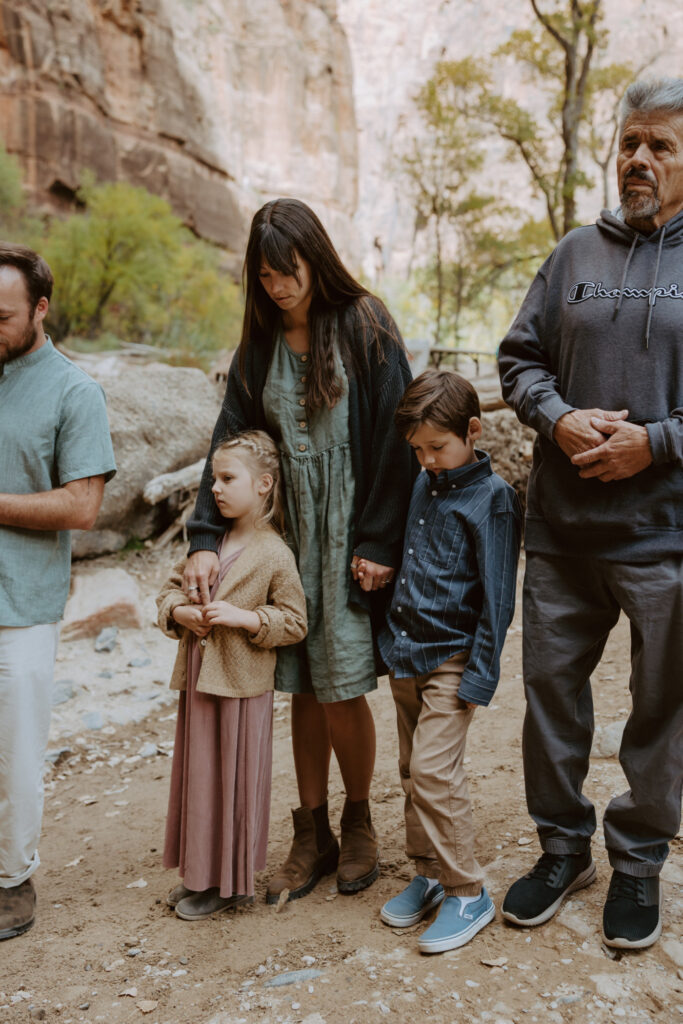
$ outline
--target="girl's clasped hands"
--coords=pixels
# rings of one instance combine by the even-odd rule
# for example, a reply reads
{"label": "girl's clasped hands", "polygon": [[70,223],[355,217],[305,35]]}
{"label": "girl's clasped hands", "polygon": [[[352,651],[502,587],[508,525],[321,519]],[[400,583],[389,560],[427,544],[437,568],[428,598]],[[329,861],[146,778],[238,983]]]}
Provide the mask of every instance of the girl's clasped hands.
{"label": "girl's clasped hands", "polygon": [[179,605],[173,611],[173,617],[176,622],[188,629],[200,639],[206,637],[213,626],[219,625],[235,628],[243,628],[252,633],[256,633],[261,627],[261,620],[258,613],[239,608],[227,601],[213,601],[205,605]]}

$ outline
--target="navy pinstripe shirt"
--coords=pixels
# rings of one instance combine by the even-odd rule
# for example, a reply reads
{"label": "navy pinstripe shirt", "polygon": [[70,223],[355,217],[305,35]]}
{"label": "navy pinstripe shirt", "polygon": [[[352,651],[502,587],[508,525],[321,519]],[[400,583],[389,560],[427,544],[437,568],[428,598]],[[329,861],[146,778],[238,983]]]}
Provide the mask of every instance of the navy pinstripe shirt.
{"label": "navy pinstripe shirt", "polygon": [[379,637],[380,652],[396,679],[426,674],[460,651],[471,651],[458,691],[460,699],[486,706],[490,702],[499,679],[501,649],[514,611],[516,574],[521,538],[521,510],[514,489],[492,471],[488,454],[477,450],[478,461],[437,475],[423,470],[414,483],[407,523],[402,560],[386,624]]}

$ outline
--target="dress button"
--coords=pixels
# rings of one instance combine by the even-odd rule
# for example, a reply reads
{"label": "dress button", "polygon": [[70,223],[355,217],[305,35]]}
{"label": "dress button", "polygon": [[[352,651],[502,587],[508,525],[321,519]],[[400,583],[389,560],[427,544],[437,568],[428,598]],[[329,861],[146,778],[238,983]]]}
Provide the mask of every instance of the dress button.
{"label": "dress button", "polygon": [[306,445],[302,444],[301,443],[298,447],[299,451],[304,452],[306,449]]}
{"label": "dress button", "polygon": [[303,429],[306,428],[306,421],[299,421],[299,427]]}
{"label": "dress button", "polygon": [[456,484],[452,484],[451,487],[451,489],[455,489],[457,485]]}
{"label": "dress button", "polygon": [[200,642],[200,646],[205,647],[207,643],[206,639],[201,639]]}
{"label": "dress button", "polygon": [[398,605],[400,606],[397,606],[397,612],[402,612],[402,606]]}
{"label": "dress button", "polygon": [[302,383],[306,383],[307,379],[307,375],[303,375],[300,379]]}
{"label": "dress button", "polygon": [[432,496],[436,496],[438,492],[436,490],[432,490],[431,493]]}
{"label": "dress button", "polygon": [[405,585],[406,581],[406,578],[402,578],[401,580],[401,584]]}
{"label": "dress button", "polygon": [[424,519],[419,519],[419,525],[424,525],[425,522]]}
{"label": "dress button", "polygon": [[306,403],[306,399],[304,398],[300,398],[298,404],[303,407]]}
{"label": "dress button", "polygon": [[413,549],[411,548],[409,549],[408,550],[408,554],[412,555],[413,553]]}
{"label": "dress button", "polygon": [[402,638],[407,636],[407,632],[405,630],[401,631],[401,633]]}
{"label": "dress button", "polygon": [[301,356],[301,362],[307,362],[308,358],[308,355],[305,354]]}

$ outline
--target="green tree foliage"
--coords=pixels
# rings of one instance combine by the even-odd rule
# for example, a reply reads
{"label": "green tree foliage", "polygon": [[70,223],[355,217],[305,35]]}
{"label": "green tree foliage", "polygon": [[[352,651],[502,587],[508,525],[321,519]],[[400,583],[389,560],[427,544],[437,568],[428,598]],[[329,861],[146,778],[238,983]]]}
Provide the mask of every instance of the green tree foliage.
{"label": "green tree foliage", "polygon": [[79,193],[85,211],[51,223],[41,249],[54,273],[56,285],[49,316],[49,328],[58,340],[72,335],[90,340],[105,332],[120,339],[157,345],[175,350],[178,357],[203,362],[218,349],[232,346],[238,342],[241,311],[237,287],[220,269],[218,251],[196,240],[183,226],[166,201],[143,190],[124,183],[96,184],[90,179]]}
{"label": "green tree foliage", "polygon": [[[445,331],[458,339],[470,312],[482,313],[488,306],[492,292],[516,294],[526,281],[531,267],[576,223],[579,191],[596,187],[591,173],[599,169],[603,205],[608,205],[608,181],[617,137],[618,104],[628,84],[646,68],[603,61],[609,34],[603,22],[604,0],[527,0],[533,20],[530,28],[519,29],[487,59],[439,62],[415,100],[422,126],[418,137],[402,158],[402,167],[413,192],[417,232],[428,226],[433,236],[432,255],[422,273],[422,283],[433,302],[437,345]],[[506,207],[482,189],[486,151],[496,139],[508,144],[510,159],[522,161],[534,193],[543,199],[547,221],[530,220],[528,211]],[[517,69],[519,83],[525,87],[510,95],[496,88],[502,72],[509,83],[511,65]]]}
{"label": "green tree foliage", "polygon": [[[595,184],[590,173],[590,162],[594,161],[600,169],[603,188],[603,201],[607,199],[606,177],[615,146],[618,103],[626,87],[643,69],[622,63],[604,64],[604,56],[610,34],[604,24],[604,0],[528,0],[535,20],[532,28],[513,32],[509,40],[491,56],[488,85],[478,90],[478,117],[485,120],[500,137],[509,143],[512,151],[524,163],[535,191],[543,197],[553,237],[558,240],[577,224],[577,196],[580,189],[592,189]],[[515,63],[537,102],[532,109],[516,99],[502,96],[493,86],[495,65],[510,58]]]}
{"label": "green tree foliage", "polygon": [[461,115],[462,104],[467,100],[469,87],[480,78],[476,62],[467,58],[460,62],[446,83],[433,77],[419,92],[415,102],[421,117],[423,131],[401,158],[402,169],[412,189],[418,228],[431,226],[434,237],[434,259],[425,280],[428,290],[433,293],[435,312],[434,340],[437,346],[442,339],[446,301],[446,269],[445,234],[462,238],[467,234],[469,215],[475,207],[481,208],[492,202],[491,197],[478,195],[468,187],[472,176],[480,170],[484,161],[484,154],[477,144],[479,140],[476,131],[471,131]]}
{"label": "green tree foliage", "polygon": [[613,164],[618,136],[620,103],[629,84],[640,76],[653,61],[648,59],[636,68],[629,64],[614,63],[606,66],[593,68],[589,80],[588,100],[587,104],[588,114],[585,120],[583,135],[586,150],[599,170],[601,189],[601,205],[607,208],[610,204],[609,183],[613,176]]}
{"label": "green tree foliage", "polygon": [[539,117],[514,100],[504,99],[492,92],[488,98],[488,115],[501,136],[512,144],[527,166],[534,185],[543,195],[552,232],[557,240],[576,224],[576,189],[590,183],[580,164],[580,128],[589,111],[590,73],[596,50],[606,44],[607,35],[601,26],[603,0],[549,0],[542,6],[538,0],[529,0],[537,22],[533,29],[515,32],[493,57],[510,56],[521,66],[526,78],[546,97],[546,114]]}
{"label": "green tree foliage", "polygon": [[[625,63],[603,63],[609,35],[603,21],[604,0],[528,0],[535,20],[531,28],[519,29],[486,60],[482,61],[459,110],[479,138],[483,129],[509,143],[511,157],[521,160],[527,171],[534,192],[543,198],[551,234],[556,241],[577,224],[577,197],[580,190],[596,186],[590,172],[592,162],[599,167],[603,202],[607,203],[607,180],[616,142],[618,104],[628,84],[648,66],[647,60],[638,68]],[[495,86],[497,70],[511,62],[517,67],[526,95],[534,97],[533,106],[500,92]],[[463,61],[445,62],[438,64],[432,81],[439,90],[446,91],[450,80],[460,81]]]}
{"label": "green tree foliage", "polygon": [[511,223],[511,210],[492,195],[476,190],[486,158],[487,124],[476,117],[482,95],[489,93],[491,79],[479,61],[467,58],[457,62],[439,62],[432,77],[419,92],[415,100],[421,123],[420,132],[400,158],[400,165],[412,193],[416,217],[416,232],[429,228],[433,237],[433,254],[419,275],[423,291],[430,297],[434,312],[434,343],[439,346],[447,336],[459,343],[467,313],[484,310],[495,285],[515,286],[523,264],[548,249],[548,232],[534,222]]}
{"label": "green tree foliage", "polygon": [[2,142],[0,140],[0,227],[3,237],[9,238],[14,232],[20,214],[23,207],[23,195],[21,174],[18,161],[8,153]]}

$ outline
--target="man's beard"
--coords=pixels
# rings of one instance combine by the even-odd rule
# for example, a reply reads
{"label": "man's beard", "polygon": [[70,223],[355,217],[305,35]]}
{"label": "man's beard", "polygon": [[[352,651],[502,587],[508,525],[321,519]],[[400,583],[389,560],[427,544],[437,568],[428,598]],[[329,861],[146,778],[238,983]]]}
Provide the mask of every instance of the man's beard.
{"label": "man's beard", "polygon": [[[661,208],[661,202],[658,195],[656,178],[648,172],[630,171],[626,176],[622,185],[622,192],[620,198],[621,206],[625,221],[649,222],[658,214]],[[652,192],[629,192],[628,183],[631,178],[649,183],[652,187]]]}
{"label": "man's beard", "polygon": [[37,329],[31,321],[24,332],[19,342],[9,347],[0,340],[0,367],[22,356],[32,348],[37,338]]}

